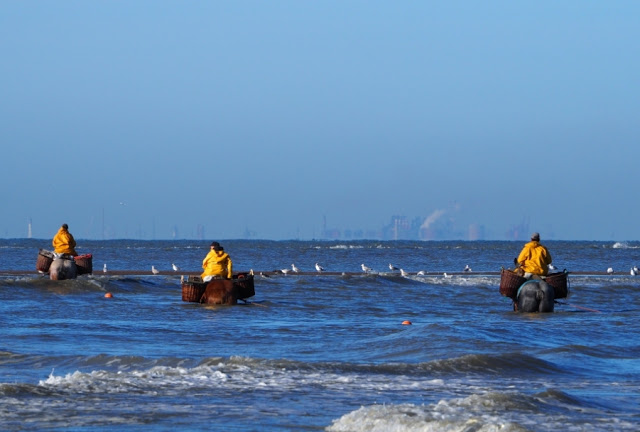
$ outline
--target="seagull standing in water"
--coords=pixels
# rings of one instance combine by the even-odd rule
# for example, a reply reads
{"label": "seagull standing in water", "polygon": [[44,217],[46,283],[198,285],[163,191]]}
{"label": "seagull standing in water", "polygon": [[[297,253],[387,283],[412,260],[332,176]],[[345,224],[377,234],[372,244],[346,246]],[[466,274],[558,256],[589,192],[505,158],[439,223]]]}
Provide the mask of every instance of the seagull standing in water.
{"label": "seagull standing in water", "polygon": [[153,264],[151,270],[152,274],[156,275],[160,273],[159,270],[156,269],[154,265]]}
{"label": "seagull standing in water", "polygon": [[298,267],[296,266],[294,265],[296,264],[292,264],[291,266],[293,271],[296,273],[300,272],[299,271]]}
{"label": "seagull standing in water", "polygon": [[107,273],[107,265],[105,262],[103,268],[103,273]]}
{"label": "seagull standing in water", "polygon": [[281,272],[286,276],[288,274],[289,270],[290,269],[284,268],[286,269],[281,269]]}
{"label": "seagull standing in water", "polygon": [[630,270],[630,275],[634,276],[637,275],[637,272],[633,266]]}
{"label": "seagull standing in water", "polygon": [[324,268],[317,263],[315,263],[315,267],[318,272],[323,272],[324,270]]}
{"label": "seagull standing in water", "polygon": [[408,276],[408,273],[402,269],[400,269],[401,276],[405,277]]}
{"label": "seagull standing in water", "polygon": [[398,268],[394,266],[390,263],[389,264],[389,269],[392,271],[397,271],[398,269]]}
{"label": "seagull standing in water", "polygon": [[180,269],[176,264],[172,263],[172,266],[173,270],[177,272],[178,271],[180,271]]}
{"label": "seagull standing in water", "polygon": [[472,270],[469,265],[466,265],[464,269],[462,270],[465,272],[471,272]]}
{"label": "seagull standing in water", "polygon": [[423,276],[426,275],[425,271],[421,271],[423,270],[419,271],[418,270],[417,275]]}
{"label": "seagull standing in water", "polygon": [[608,275],[609,274],[613,274],[614,272],[613,268],[611,267],[610,266],[607,270]]}
{"label": "seagull standing in water", "polygon": [[363,272],[368,273],[372,272],[373,271],[372,268],[369,267],[364,264],[361,264],[361,269],[362,267]]}

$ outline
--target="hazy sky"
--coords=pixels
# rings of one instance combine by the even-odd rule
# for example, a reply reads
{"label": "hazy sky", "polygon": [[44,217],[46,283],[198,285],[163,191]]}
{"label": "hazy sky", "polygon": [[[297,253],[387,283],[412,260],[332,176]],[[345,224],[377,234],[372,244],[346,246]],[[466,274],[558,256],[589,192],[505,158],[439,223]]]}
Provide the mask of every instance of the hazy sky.
{"label": "hazy sky", "polygon": [[203,225],[208,239],[242,238],[247,229],[264,239],[319,238],[323,225],[340,229],[378,229],[396,215],[449,218],[457,227],[482,224],[489,239],[504,239],[508,228],[525,220],[545,238],[596,240],[640,240],[640,198],[637,192],[640,149],[640,1],[275,1],[81,1],[4,1],[0,5],[0,136],[2,151],[0,177],[0,237],[26,237],[29,219],[36,238],[52,238],[60,224],[66,221],[77,238],[101,238],[103,226],[109,238],[170,238],[176,226],[179,238],[195,238],[197,225]]}

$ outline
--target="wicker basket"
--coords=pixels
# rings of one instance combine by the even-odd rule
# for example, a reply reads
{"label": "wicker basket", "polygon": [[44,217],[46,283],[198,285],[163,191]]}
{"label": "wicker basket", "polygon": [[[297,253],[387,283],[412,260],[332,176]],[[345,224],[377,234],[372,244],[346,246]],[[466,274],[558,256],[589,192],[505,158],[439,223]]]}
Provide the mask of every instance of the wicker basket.
{"label": "wicker basket", "polygon": [[48,273],[51,263],[53,262],[54,256],[53,252],[42,249],[40,249],[37,259],[36,266],[36,271],[43,273]]}
{"label": "wicker basket", "polygon": [[189,277],[185,279],[181,282],[182,290],[182,301],[189,302],[194,302],[199,303],[206,289],[207,283],[202,281],[201,277]]}
{"label": "wicker basket", "polygon": [[254,282],[254,278],[252,274],[246,273],[239,273],[233,276],[234,289],[236,293],[236,297],[239,299],[245,299],[251,297],[255,295]]}
{"label": "wicker basket", "polygon": [[527,281],[527,279],[514,273],[513,271],[506,269],[501,269],[501,278],[499,292],[504,296],[509,297],[513,299],[516,297],[518,288]]}
{"label": "wicker basket", "polygon": [[568,272],[564,271],[562,272],[550,274],[546,276],[545,280],[554,290],[556,299],[565,298],[568,296]]}
{"label": "wicker basket", "polygon": [[88,274],[92,274],[92,254],[84,254],[86,255],[81,255],[74,257],[75,262],[77,267],[77,275]]}

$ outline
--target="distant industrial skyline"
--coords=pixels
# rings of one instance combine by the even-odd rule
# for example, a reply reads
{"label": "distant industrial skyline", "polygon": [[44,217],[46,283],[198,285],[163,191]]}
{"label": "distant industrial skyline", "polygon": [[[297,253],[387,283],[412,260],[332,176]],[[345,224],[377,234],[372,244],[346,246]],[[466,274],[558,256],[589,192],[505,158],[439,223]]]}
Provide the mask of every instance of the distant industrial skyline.
{"label": "distant industrial skyline", "polygon": [[[525,221],[515,223],[505,228],[502,236],[488,238],[484,224],[474,223],[466,225],[458,225],[451,220],[434,218],[433,214],[427,217],[411,217],[403,215],[392,215],[388,222],[374,229],[329,227],[325,217],[318,235],[305,238],[299,236],[280,240],[424,240],[523,240],[529,237],[529,223]],[[206,229],[203,224],[197,224],[193,229],[185,228],[181,230],[178,224],[174,224],[166,236],[157,235],[153,221],[149,228],[142,225],[131,231],[118,232],[110,227],[104,226],[102,232],[87,233],[87,231],[74,230],[71,225],[70,230],[77,239],[103,240],[124,239],[155,240],[187,239],[207,240]],[[36,228],[38,234],[34,237],[34,228],[32,219],[28,219],[24,238],[49,238]],[[248,228],[241,235],[227,237],[242,239],[262,239],[271,240]],[[552,239],[553,235],[546,233],[546,238]],[[3,238],[12,238],[5,235]]]}

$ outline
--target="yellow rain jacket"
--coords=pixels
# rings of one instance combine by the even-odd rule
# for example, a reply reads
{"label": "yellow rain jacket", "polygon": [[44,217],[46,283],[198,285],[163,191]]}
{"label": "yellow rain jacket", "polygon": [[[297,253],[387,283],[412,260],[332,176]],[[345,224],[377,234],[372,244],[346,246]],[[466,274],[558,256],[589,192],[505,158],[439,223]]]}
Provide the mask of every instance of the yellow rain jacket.
{"label": "yellow rain jacket", "polygon": [[211,250],[206,256],[203,261],[202,267],[204,271],[201,276],[203,278],[207,276],[221,276],[232,280],[232,262],[230,257],[225,251],[219,251]]}
{"label": "yellow rain jacket", "polygon": [[548,265],[552,263],[552,258],[546,247],[542,245],[537,241],[531,241],[525,245],[517,259],[522,269],[526,272],[538,275],[547,275],[548,271]]}
{"label": "yellow rain jacket", "polygon": [[73,256],[77,256],[78,255],[75,250],[76,242],[74,238],[71,233],[69,233],[67,229],[61,227],[53,239],[52,244],[54,248],[54,253],[62,253],[69,254]]}

